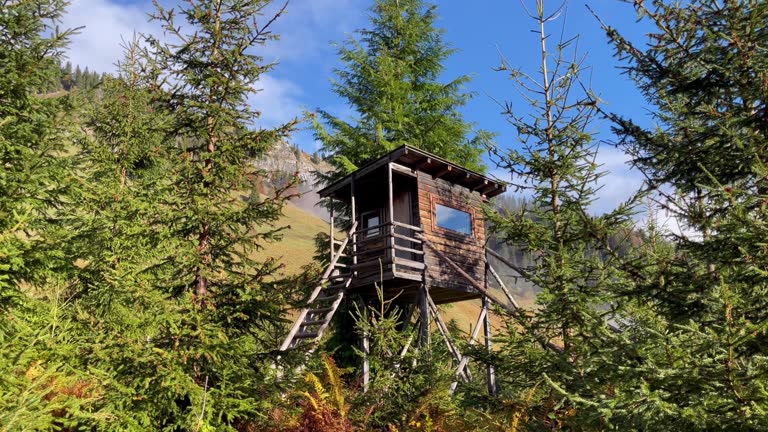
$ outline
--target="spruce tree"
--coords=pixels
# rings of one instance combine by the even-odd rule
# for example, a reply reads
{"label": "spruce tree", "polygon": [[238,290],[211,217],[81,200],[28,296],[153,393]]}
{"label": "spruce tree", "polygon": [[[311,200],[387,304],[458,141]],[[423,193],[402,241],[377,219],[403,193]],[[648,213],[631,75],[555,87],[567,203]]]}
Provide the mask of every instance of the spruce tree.
{"label": "spruce tree", "polygon": [[65,428],[81,416],[80,406],[87,404],[89,397],[68,392],[84,375],[70,368],[61,358],[75,350],[67,333],[68,327],[59,317],[65,283],[58,275],[61,270],[72,265],[62,258],[59,209],[66,200],[72,177],[66,152],[71,142],[60,121],[67,109],[67,99],[40,96],[38,92],[45,89],[54,72],[59,72],[60,59],[72,30],[60,31],[57,26],[65,10],[66,2],[54,0],[33,0],[21,2],[5,2],[0,8],[0,353],[0,424],[6,430],[49,430]]}
{"label": "spruce tree", "polygon": [[508,73],[531,106],[522,111],[514,110],[507,104],[506,116],[517,131],[520,144],[494,151],[497,163],[512,174],[514,187],[532,194],[519,210],[512,212],[491,212],[489,217],[496,239],[531,255],[530,265],[515,267],[520,279],[538,289],[535,310],[520,309],[507,317],[507,334],[499,339],[499,351],[490,357],[497,371],[501,397],[518,407],[517,418],[526,418],[530,428],[559,427],[577,430],[598,430],[609,424],[591,404],[581,402],[595,398],[610,398],[612,385],[618,381],[615,364],[628,361],[619,346],[627,342],[607,321],[625,313],[613,292],[629,283],[619,264],[622,258],[614,252],[608,240],[631,231],[631,210],[627,204],[600,215],[592,215],[590,206],[597,196],[597,181],[605,174],[596,163],[598,147],[593,140],[593,126],[599,100],[583,80],[585,58],[576,51],[576,38],[547,34],[547,25],[562,13],[565,5],[547,10],[542,0],[537,0],[531,9],[523,8],[536,23],[537,43],[541,48],[541,61],[535,74],[511,66],[503,57],[501,70]]}
{"label": "spruce tree", "polygon": [[[178,320],[178,305],[158,283],[158,278],[151,270],[168,252],[165,240],[160,234],[160,203],[168,194],[168,144],[166,131],[170,124],[169,116],[156,110],[152,93],[141,80],[137,55],[138,45],[134,42],[126,47],[126,58],[120,65],[118,77],[105,77],[100,98],[81,98],[78,167],[80,192],[74,196],[68,209],[70,216],[68,227],[73,234],[68,242],[80,269],[71,277],[73,293],[70,307],[64,313],[72,323],[78,346],[86,347],[85,354],[68,359],[68,364],[83,370],[98,370],[102,377],[98,388],[104,395],[96,405],[97,412],[110,417],[108,429],[133,430],[156,429],[162,420],[172,423],[178,419],[176,393],[183,385],[168,379],[166,373],[181,375],[184,370],[147,348],[164,330]],[[156,385],[157,379],[178,385],[177,391],[170,391],[168,385]]]}
{"label": "spruce tree", "polygon": [[251,162],[290,132],[293,122],[274,129],[261,129],[256,122],[260,114],[246,103],[262,75],[272,69],[273,64],[264,64],[256,50],[276,37],[269,26],[284,12],[281,8],[275,16],[263,16],[269,1],[223,0],[211,2],[186,2],[171,10],[157,4],[153,18],[161,23],[166,34],[163,39],[150,37],[143,58],[142,79],[148,82],[154,101],[151,108],[170,118],[162,153],[167,159],[164,166],[167,185],[157,203],[153,228],[162,242],[150,267],[153,288],[174,301],[172,311],[148,344],[165,353],[163,375],[154,376],[157,411],[153,414],[152,425],[174,424],[190,430],[206,424],[223,430],[251,424],[268,407],[265,395],[272,394],[265,377],[271,372],[265,358],[278,344],[284,295],[273,275],[277,265],[274,260],[257,261],[252,254],[266,242],[276,239],[280,228],[275,227],[285,198],[279,194],[258,200],[247,199],[258,193],[254,179],[261,174]]}
{"label": "spruce tree", "polygon": [[61,81],[62,86],[64,90],[70,90],[72,86],[73,82],[72,72],[72,65],[70,61],[67,61],[61,71],[62,72]]}
{"label": "spruce tree", "polygon": [[639,379],[620,393],[622,401],[611,408],[623,411],[626,419],[640,429],[697,430],[761,430],[768,427],[764,413],[768,407],[765,389],[768,364],[765,360],[767,265],[764,243],[766,214],[766,75],[768,68],[766,21],[768,17],[768,4],[748,0],[730,2],[694,1],[684,5],[674,2],[634,3],[638,16],[654,28],[643,45],[634,43],[606,24],[605,30],[628,74],[653,105],[654,128],[643,128],[630,119],[611,115],[622,144],[633,155],[635,165],[645,174],[657,195],[658,204],[684,227],[683,233],[665,232],[667,246],[645,249],[637,275],[637,290],[630,294],[656,311],[637,325],[639,367],[626,369]]}
{"label": "spruce tree", "polygon": [[[331,182],[344,176],[369,161],[405,144],[420,148],[471,169],[485,171],[481,155],[492,135],[484,131],[472,132],[473,125],[465,121],[459,111],[471,97],[462,88],[470,79],[465,74],[447,82],[441,82],[440,76],[445,70],[444,61],[456,51],[443,41],[443,31],[435,26],[436,6],[422,0],[376,0],[370,10],[370,26],[356,32],[356,38],[350,38],[337,51],[343,66],[335,71],[336,78],[332,89],[353,108],[355,118],[351,120],[339,118],[324,110],[319,110],[313,118],[313,130],[334,170],[326,175],[320,174],[322,182]],[[345,332],[336,332],[329,341],[330,346],[341,346],[335,353],[335,358],[343,367],[351,356],[349,347],[355,344],[355,336]],[[328,256],[329,240],[327,234],[321,233],[316,237],[317,257],[323,264]],[[336,314],[334,325],[344,329],[354,326],[349,310],[342,307]],[[340,218],[348,208],[336,208],[337,226],[343,231],[352,224]]]}
{"label": "spruce tree", "polygon": [[473,125],[464,121],[459,111],[471,96],[461,90],[470,78],[464,75],[447,82],[440,82],[440,74],[445,70],[444,61],[456,51],[443,42],[443,31],[435,27],[436,7],[421,0],[377,0],[371,9],[370,28],[359,30],[356,39],[352,38],[342,45],[337,52],[344,67],[335,71],[337,79],[333,84],[333,90],[353,108],[355,118],[351,121],[339,118],[324,110],[319,110],[314,123],[315,133],[336,169],[330,178],[337,178],[347,174],[366,162],[404,144],[420,148],[446,158],[468,168],[483,171],[481,154],[490,135],[482,130],[473,135]]}
{"label": "spruce tree", "polygon": [[3,166],[0,176],[0,276],[0,310],[13,304],[18,295],[18,286],[22,280],[30,281],[39,280],[37,270],[42,270],[53,263],[45,263],[42,253],[48,250],[41,235],[33,235],[47,228],[44,223],[52,207],[60,203],[60,193],[67,178],[66,163],[60,156],[65,148],[66,140],[62,137],[63,131],[56,122],[64,107],[64,100],[37,97],[34,91],[43,87],[50,77],[51,66],[58,65],[60,55],[72,31],[57,31],[56,25],[64,11],[64,1],[40,1],[9,4],[0,9],[0,58],[4,59],[0,64],[0,160]]}
{"label": "spruce tree", "polygon": [[81,86],[82,84],[83,74],[81,69],[79,65],[76,65],[75,70],[73,74],[73,81],[75,86]]}

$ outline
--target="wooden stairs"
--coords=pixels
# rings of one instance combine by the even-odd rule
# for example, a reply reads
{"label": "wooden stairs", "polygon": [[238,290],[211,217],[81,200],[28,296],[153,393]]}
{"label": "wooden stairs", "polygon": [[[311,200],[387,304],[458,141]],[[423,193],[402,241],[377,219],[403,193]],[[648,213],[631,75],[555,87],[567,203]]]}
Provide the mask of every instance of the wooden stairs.
{"label": "wooden stairs", "polygon": [[340,258],[351,255],[345,253],[357,226],[356,221],[351,228],[345,240],[340,242],[338,250],[332,251],[332,258],[327,269],[323,274],[318,284],[311,294],[306,305],[301,311],[281,346],[279,351],[285,351],[296,347],[303,343],[309,343],[317,341],[322,337],[330,322],[343,299],[347,289],[352,282],[353,272],[348,270],[348,266],[339,262]]}

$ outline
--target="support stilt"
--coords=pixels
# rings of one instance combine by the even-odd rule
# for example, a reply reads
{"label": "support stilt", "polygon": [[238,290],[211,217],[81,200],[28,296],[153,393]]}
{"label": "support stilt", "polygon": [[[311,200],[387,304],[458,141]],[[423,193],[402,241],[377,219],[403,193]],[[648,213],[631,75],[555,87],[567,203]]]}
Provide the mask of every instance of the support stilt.
{"label": "support stilt", "polygon": [[499,285],[502,290],[512,306],[516,309],[519,309],[519,305],[509,291],[499,275],[493,267],[486,258],[485,262],[488,270],[494,278]]}
{"label": "support stilt", "polygon": [[[415,309],[415,305],[410,305],[406,307],[406,312],[403,316],[403,324],[400,331],[405,333],[409,333],[409,336],[407,340],[399,354],[400,359],[404,358],[410,346],[413,341],[413,334],[410,329],[411,325],[411,320],[413,316]],[[415,325],[419,328],[419,322],[417,317]],[[397,368],[399,365],[399,361],[395,365]]]}
{"label": "support stilt", "polygon": [[[352,241],[351,250],[353,269],[351,272],[352,277],[356,277],[358,271],[354,269],[358,261],[358,248],[357,235],[355,230],[351,231]],[[357,224],[356,196],[355,187],[354,177],[351,182],[350,189],[351,216],[351,220],[353,225]]]}
{"label": "support stilt", "polygon": [[427,348],[429,345],[429,328],[431,320],[430,317],[430,310],[428,302],[428,292],[425,284],[422,284],[420,291],[419,301],[420,319],[419,334],[417,347],[422,348]]}
{"label": "support stilt", "polygon": [[[457,363],[461,363],[462,356],[457,348],[451,340],[451,336],[447,327],[440,316],[439,312],[431,297],[428,297],[428,302],[438,328],[447,346],[449,351]],[[469,382],[473,378],[466,364],[464,369],[459,370],[459,373],[465,381]]]}
{"label": "support stilt", "polygon": [[333,198],[329,198],[329,206],[330,210],[329,210],[330,240],[330,255],[329,260],[333,260],[335,253],[335,230],[334,207],[334,202]]}
{"label": "support stilt", "polygon": [[[475,343],[479,334],[480,329],[488,313],[488,308],[482,308],[472,332],[469,341],[468,345],[471,346]],[[468,356],[464,355],[461,359],[460,363],[455,372],[455,375],[457,378],[467,365],[469,358]],[[458,379],[450,385],[449,392],[452,394],[455,390],[458,384]]]}
{"label": "support stilt", "polygon": [[[492,350],[491,329],[490,317],[487,312],[489,304],[489,301],[487,297],[483,297],[483,308],[486,312],[483,322],[484,330],[484,336],[486,349],[490,352]],[[491,396],[497,396],[497,390],[495,372],[494,366],[490,363],[487,364],[487,376],[486,374],[488,391]]]}
{"label": "support stilt", "polygon": [[363,379],[363,392],[367,392],[369,388],[370,374],[369,363],[370,345],[369,336],[366,331],[362,336],[362,343],[363,363],[362,367]]}

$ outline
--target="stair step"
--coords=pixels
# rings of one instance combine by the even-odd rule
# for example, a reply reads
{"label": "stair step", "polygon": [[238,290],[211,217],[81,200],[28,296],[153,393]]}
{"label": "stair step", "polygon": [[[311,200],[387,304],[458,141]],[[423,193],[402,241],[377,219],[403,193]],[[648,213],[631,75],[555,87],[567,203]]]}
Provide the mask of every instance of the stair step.
{"label": "stair step", "polygon": [[331,284],[326,287],[328,288],[332,287],[337,288],[342,288],[347,286],[347,280],[350,278],[342,278],[344,279],[331,281]]}
{"label": "stair step", "polygon": [[[354,234],[357,224],[352,225],[348,238],[343,241],[332,239],[331,249],[334,266],[326,268],[322,278],[312,292],[315,297],[301,312],[301,319],[295,321],[288,335],[283,342],[279,350],[283,351],[298,346],[305,339],[319,339],[325,330],[345,295],[347,289],[350,285],[357,272],[350,269],[351,265],[347,263],[338,263],[340,257],[351,258],[349,261],[355,262],[356,246],[347,244],[349,240],[354,238]],[[345,245],[337,249],[335,245]]]}
{"label": "stair step", "polygon": [[302,333],[298,333],[293,337],[296,339],[301,339],[316,338],[319,334],[315,332],[300,332]]}
{"label": "stair step", "polygon": [[326,320],[314,320],[312,321],[304,321],[302,324],[303,327],[307,327],[317,325],[325,324],[328,321]]}

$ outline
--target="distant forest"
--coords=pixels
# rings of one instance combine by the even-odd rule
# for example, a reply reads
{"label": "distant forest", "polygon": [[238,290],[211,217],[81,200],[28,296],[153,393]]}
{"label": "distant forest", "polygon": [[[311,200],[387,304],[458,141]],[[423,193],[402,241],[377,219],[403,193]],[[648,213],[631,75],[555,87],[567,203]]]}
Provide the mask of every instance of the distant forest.
{"label": "distant forest", "polygon": [[96,88],[106,74],[93,71],[89,71],[89,67],[81,68],[78,64],[74,68],[70,60],[63,63],[56,61],[51,67],[48,78],[35,90],[42,93],[53,93],[62,90],[69,91],[75,88],[86,89]]}

